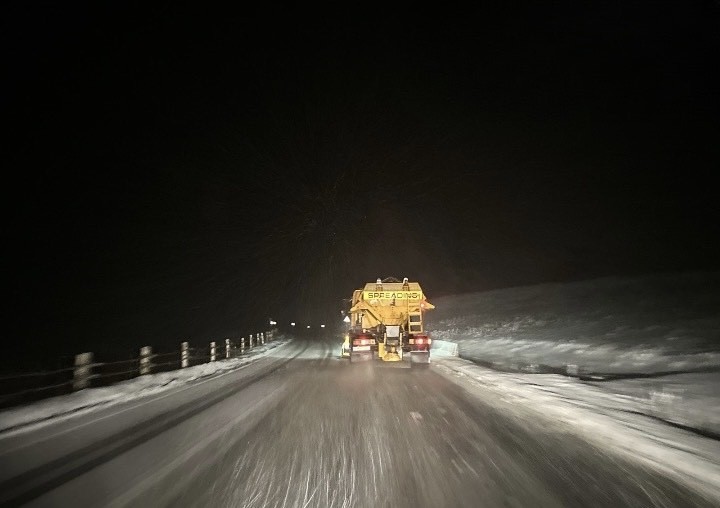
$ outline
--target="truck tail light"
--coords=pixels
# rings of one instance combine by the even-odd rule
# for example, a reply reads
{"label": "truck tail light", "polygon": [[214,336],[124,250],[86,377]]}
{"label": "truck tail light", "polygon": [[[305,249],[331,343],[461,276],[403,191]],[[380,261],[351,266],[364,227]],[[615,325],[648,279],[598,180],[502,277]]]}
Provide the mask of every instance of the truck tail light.
{"label": "truck tail light", "polygon": [[409,344],[411,344],[417,346],[429,346],[432,342],[432,340],[426,335],[415,335],[414,337],[409,340]]}
{"label": "truck tail light", "polygon": [[355,346],[374,344],[375,342],[373,338],[372,340],[372,337],[366,335],[353,338],[352,344]]}

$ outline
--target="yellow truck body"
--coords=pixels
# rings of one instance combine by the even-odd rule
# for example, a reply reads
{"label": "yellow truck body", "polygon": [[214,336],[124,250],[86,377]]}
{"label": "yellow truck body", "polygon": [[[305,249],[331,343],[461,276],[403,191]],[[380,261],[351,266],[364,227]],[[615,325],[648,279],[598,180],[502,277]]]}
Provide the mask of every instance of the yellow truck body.
{"label": "yellow truck body", "polygon": [[402,281],[392,278],[367,283],[361,288],[354,290],[349,311],[350,326],[343,345],[343,350],[350,358],[364,356],[376,357],[384,361],[401,361],[404,353],[410,353],[413,360],[417,359],[417,363],[428,363],[431,340],[425,329],[423,316],[426,311],[434,309],[433,305],[427,300],[419,283],[410,281],[406,278]]}

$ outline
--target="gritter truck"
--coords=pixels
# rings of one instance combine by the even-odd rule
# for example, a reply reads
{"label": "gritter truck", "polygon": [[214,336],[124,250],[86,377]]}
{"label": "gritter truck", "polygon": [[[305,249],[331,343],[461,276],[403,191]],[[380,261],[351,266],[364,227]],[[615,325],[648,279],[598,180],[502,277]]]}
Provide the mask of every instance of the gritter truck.
{"label": "gritter truck", "polygon": [[419,283],[390,277],[367,283],[362,288],[354,290],[348,315],[349,326],[342,345],[341,356],[349,358],[351,363],[378,359],[384,362],[397,362],[403,360],[404,355],[409,355],[411,365],[428,365],[430,361],[430,352],[432,341],[423,324],[423,313],[435,308],[426,298]]}

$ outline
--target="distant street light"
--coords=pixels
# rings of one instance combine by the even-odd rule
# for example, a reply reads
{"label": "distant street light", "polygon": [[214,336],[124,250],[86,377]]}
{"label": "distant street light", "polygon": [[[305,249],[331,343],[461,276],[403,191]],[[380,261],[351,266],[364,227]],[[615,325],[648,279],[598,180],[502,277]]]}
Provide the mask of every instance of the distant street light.
{"label": "distant street light", "polygon": [[320,326],[321,328],[325,328],[325,324],[321,324]]}
{"label": "distant street light", "polygon": [[310,327],[310,325],[307,325],[308,330]]}
{"label": "distant street light", "polygon": [[292,322],[289,324],[293,327],[297,324],[294,322]]}

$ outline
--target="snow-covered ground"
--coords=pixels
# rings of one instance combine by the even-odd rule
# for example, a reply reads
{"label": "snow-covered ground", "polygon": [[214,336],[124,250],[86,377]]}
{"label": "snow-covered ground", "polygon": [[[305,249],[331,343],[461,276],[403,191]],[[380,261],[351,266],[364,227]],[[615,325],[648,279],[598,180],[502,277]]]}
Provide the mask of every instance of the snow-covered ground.
{"label": "snow-covered ground", "polygon": [[[562,392],[562,397],[591,398],[600,406],[610,406],[648,415],[716,437],[720,435],[720,272],[696,272],[628,278],[614,277],[570,283],[546,284],[435,298],[430,298],[437,308],[426,316],[433,338],[457,344],[460,356],[501,372],[516,372],[510,378],[529,387],[541,385],[546,392]],[[141,377],[104,388],[95,388],[0,412],[0,432],[36,421],[40,421],[169,389],[195,379],[239,367],[284,342],[280,340],[258,348],[242,357]],[[564,373],[576,377],[554,376],[547,373]],[[602,375],[603,381],[592,381]]]}
{"label": "snow-covered ground", "polygon": [[[437,307],[426,317],[434,338],[457,343],[460,356],[498,371],[516,373],[504,378],[536,389],[583,401],[589,397],[598,408],[608,406],[651,416],[713,436],[720,436],[720,272],[700,273],[694,272],[627,278],[615,277],[570,283],[537,285],[431,299]],[[568,378],[547,373],[565,373],[575,377]]]}
{"label": "snow-covered ground", "polygon": [[716,499],[720,499],[720,272],[646,276],[639,278],[607,278],[571,283],[538,285],[430,299],[437,308],[428,314],[427,322],[438,347],[434,351],[436,371],[460,383],[486,401],[522,419],[545,419],[549,428],[579,434],[603,450],[618,453],[643,462]]}
{"label": "snow-covered ground", "polygon": [[[642,461],[720,500],[720,289],[720,272],[648,276],[640,278],[609,278],[580,282],[515,288],[430,299],[436,307],[426,318],[435,342],[433,370],[477,393],[480,399],[521,420],[545,421],[548,429],[579,434],[603,450],[617,452]],[[95,388],[0,412],[0,436],[10,437],[14,429],[34,428],[73,415],[182,386],[197,379],[236,369],[288,342],[283,337],[242,357],[138,378],[105,388]],[[449,356],[456,348],[461,358]]]}
{"label": "snow-covered ground", "polygon": [[286,343],[290,340],[281,336],[277,340],[258,346],[239,357],[202,364],[181,369],[138,377],[106,387],[100,387],[82,390],[71,394],[51,398],[23,406],[7,409],[0,413],[0,435],[5,436],[14,431],[34,429],[41,425],[50,424],[67,415],[77,415],[97,409],[174,389],[199,379],[235,370],[269,354],[276,348]]}
{"label": "snow-covered ground", "polygon": [[[674,479],[716,502],[720,502],[720,441],[672,425],[648,415],[647,406],[635,396],[627,396],[594,386],[585,385],[574,378],[548,374],[521,374],[495,371],[460,358],[437,355],[434,364],[435,371],[462,385],[480,399],[512,417],[515,422],[543,422],[543,427],[549,431],[576,435],[596,446],[599,452],[622,456],[629,460],[641,462],[646,466]],[[666,506],[661,498],[654,506]],[[713,409],[708,409],[704,416],[709,416]]]}

